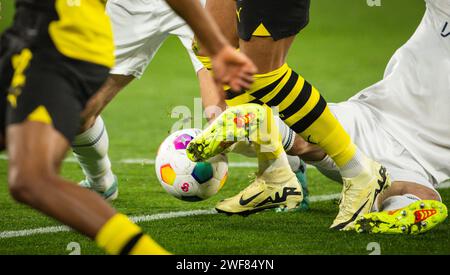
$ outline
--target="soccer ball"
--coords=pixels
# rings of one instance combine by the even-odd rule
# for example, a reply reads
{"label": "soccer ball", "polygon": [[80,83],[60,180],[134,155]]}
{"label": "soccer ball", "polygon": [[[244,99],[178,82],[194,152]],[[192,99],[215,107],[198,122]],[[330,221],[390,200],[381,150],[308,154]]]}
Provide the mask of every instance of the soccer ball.
{"label": "soccer ball", "polygon": [[155,163],[156,174],[163,188],[171,195],[179,199],[186,201],[199,201],[204,200],[216,194],[222,188],[226,181],[228,169],[228,164],[226,155],[222,154],[216,156],[205,162],[193,162],[189,160],[186,154],[186,149],[190,141],[202,131],[200,129],[185,129],[174,132],[163,141],[159,148]]}

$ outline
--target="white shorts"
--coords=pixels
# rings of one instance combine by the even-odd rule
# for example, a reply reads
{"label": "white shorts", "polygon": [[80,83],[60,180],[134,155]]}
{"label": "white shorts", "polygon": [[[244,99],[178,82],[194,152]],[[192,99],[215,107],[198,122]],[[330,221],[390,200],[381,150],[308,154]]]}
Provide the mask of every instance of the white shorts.
{"label": "white shorts", "polygon": [[369,157],[379,162],[386,167],[391,176],[392,181],[399,181],[414,182],[435,190],[438,184],[431,174],[424,169],[415,159],[406,148],[399,143],[392,135],[379,126],[376,117],[365,105],[350,101],[336,104],[328,104],[331,110],[351,137],[360,150]]}
{"label": "white shorts", "polygon": [[140,78],[162,44],[169,35],[173,35],[178,37],[187,51],[190,57],[196,72],[203,68],[203,64],[198,60],[192,50],[192,41],[194,34],[188,25],[168,6],[164,0],[109,0],[106,6],[106,10],[111,19],[113,29],[115,44],[115,66],[111,71],[112,74],[129,75]]}

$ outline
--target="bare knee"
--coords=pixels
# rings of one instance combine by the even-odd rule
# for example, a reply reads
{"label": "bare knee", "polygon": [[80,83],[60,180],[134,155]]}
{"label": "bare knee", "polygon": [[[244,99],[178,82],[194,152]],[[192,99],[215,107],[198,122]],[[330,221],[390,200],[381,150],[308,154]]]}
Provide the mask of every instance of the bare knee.
{"label": "bare knee", "polygon": [[406,186],[405,185],[403,194],[412,194],[418,197],[422,200],[433,200],[440,201],[441,199],[437,191],[433,189],[417,184],[410,184]]}
{"label": "bare knee", "polygon": [[417,183],[397,181],[392,183],[392,185],[383,196],[386,198],[391,196],[402,195],[410,194],[415,196],[422,200],[435,200],[440,201],[441,199],[437,191],[433,189]]}
{"label": "bare knee", "polygon": [[295,139],[293,147],[287,152],[290,155],[298,156],[304,160],[307,161],[319,161],[323,159],[326,155],[324,151],[321,148],[306,141],[300,136],[299,135],[295,135]]}
{"label": "bare knee", "polygon": [[304,139],[297,135],[295,135],[295,139],[294,143],[292,147],[287,153],[290,155],[301,156],[306,153],[309,152],[310,147],[308,143]]}
{"label": "bare knee", "polygon": [[16,201],[27,204],[33,204],[38,198],[40,193],[42,195],[43,186],[48,183],[51,176],[46,173],[41,171],[37,171],[37,169],[26,169],[15,167],[11,167],[9,171],[9,176],[8,180],[9,184],[9,190],[11,195]]}

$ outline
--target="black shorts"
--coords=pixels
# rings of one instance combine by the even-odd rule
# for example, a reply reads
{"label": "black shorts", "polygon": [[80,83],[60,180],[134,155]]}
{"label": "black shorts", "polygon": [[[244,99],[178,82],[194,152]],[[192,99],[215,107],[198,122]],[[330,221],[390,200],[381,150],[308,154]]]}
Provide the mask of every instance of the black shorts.
{"label": "black shorts", "polygon": [[4,134],[6,126],[29,120],[47,121],[70,142],[71,142],[80,129],[80,115],[88,100],[95,94],[106,79],[109,73],[109,68],[88,62],[69,58],[61,54],[52,43],[47,34],[48,30],[48,24],[52,19],[43,14],[25,10],[17,10],[13,26],[4,33],[0,39],[0,72],[1,76],[0,83],[0,116],[1,130]]}
{"label": "black shorts", "polygon": [[6,114],[6,95],[5,93],[1,93],[0,96],[0,152],[4,150],[5,144],[4,145],[5,139],[5,134]]}
{"label": "black shorts", "polygon": [[[252,36],[271,36],[275,41],[281,39],[297,34],[309,23],[309,16],[310,0],[236,0],[237,8],[238,33],[240,38],[246,41],[250,40]],[[268,31],[269,35],[259,35],[255,33],[262,25]]]}

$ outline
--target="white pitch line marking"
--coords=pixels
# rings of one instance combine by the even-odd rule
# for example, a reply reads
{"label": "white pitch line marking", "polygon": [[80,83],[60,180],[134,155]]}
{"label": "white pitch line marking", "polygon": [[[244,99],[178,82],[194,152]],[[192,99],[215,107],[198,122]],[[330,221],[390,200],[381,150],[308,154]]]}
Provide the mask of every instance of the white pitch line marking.
{"label": "white pitch line marking", "polygon": [[[112,160],[113,163],[128,164],[154,165],[156,160],[152,159],[140,158],[128,158],[126,159],[121,159],[117,161]],[[254,162],[230,162],[229,161],[228,166],[234,168],[238,167],[239,168],[256,168],[258,163]],[[64,160],[64,162],[69,163],[77,163],[78,161],[73,157],[69,157]],[[8,157],[5,155],[0,155],[0,160],[8,160]],[[307,168],[310,169],[316,169],[314,166],[308,165]]]}
{"label": "white pitch line marking", "polygon": [[[135,216],[130,217],[135,223],[139,223],[152,221],[184,217],[204,215],[214,215],[218,212],[214,209],[199,209],[200,210],[170,212],[154,214],[149,215]],[[24,237],[36,235],[41,234],[46,234],[64,232],[68,232],[72,230],[66,226],[49,226],[47,227],[42,227],[38,228],[21,230],[13,231],[6,231],[0,232],[0,239],[5,239],[19,237]],[[328,201],[340,198],[340,193],[335,193],[335,194],[312,196],[310,198],[310,202],[315,202]],[[446,189],[450,188],[450,182],[445,182],[440,185],[438,189]]]}
{"label": "white pitch line marking", "polygon": [[[154,165],[156,160],[152,159],[144,159],[136,158],[134,159],[123,159],[118,161],[119,163],[124,164],[137,164],[150,165]],[[229,162],[229,167],[236,167],[253,168],[257,167],[257,163],[255,162]],[[71,161],[76,162],[76,160],[74,159],[67,159]]]}
{"label": "white pitch line marking", "polygon": [[213,208],[211,209],[202,210],[182,211],[172,212],[155,214],[149,215],[137,216],[131,217],[131,220],[136,223],[146,222],[158,220],[169,219],[181,217],[186,217],[202,215],[208,215],[217,214],[217,211]]}
{"label": "white pitch line marking", "polygon": [[336,194],[323,195],[311,196],[310,198],[310,202],[316,202],[327,201],[337,199],[339,199],[341,194],[339,193],[334,193]]}
{"label": "white pitch line marking", "polygon": [[[162,213],[148,215],[136,216],[129,217],[133,222],[138,223],[153,221],[158,220],[170,219],[182,217],[186,217],[204,215],[213,215],[218,213],[214,208],[211,209],[204,209],[188,211],[182,211]],[[0,232],[0,239],[5,239],[19,237],[24,237],[42,234],[48,234],[52,233],[67,232],[72,230],[66,226],[49,226],[47,227],[42,227],[38,228],[21,230],[13,231],[6,231]],[[340,194],[333,194],[329,195],[314,196],[310,197],[310,201],[313,202],[328,201],[339,197]]]}
{"label": "white pitch line marking", "polygon": [[0,239],[14,238],[17,237],[23,237],[41,234],[57,233],[62,232],[68,232],[72,229],[66,226],[49,226],[47,227],[42,227],[38,228],[21,230],[15,231],[5,231],[0,233]]}

